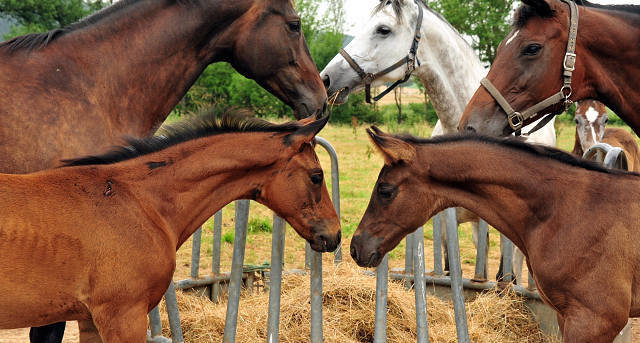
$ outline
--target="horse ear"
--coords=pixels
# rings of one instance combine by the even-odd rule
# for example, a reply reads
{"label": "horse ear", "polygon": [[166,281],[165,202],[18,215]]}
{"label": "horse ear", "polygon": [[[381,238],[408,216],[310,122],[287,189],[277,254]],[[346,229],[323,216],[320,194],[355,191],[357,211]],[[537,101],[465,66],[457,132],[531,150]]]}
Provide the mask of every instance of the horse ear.
{"label": "horse ear", "polygon": [[548,0],[522,0],[523,3],[527,5],[538,9],[541,10],[541,13],[548,13],[552,11],[552,8]]}
{"label": "horse ear", "polygon": [[295,131],[287,136],[285,141],[288,146],[292,146],[294,149],[298,150],[306,143],[310,143],[315,137],[320,130],[325,126],[328,121],[331,114],[331,111],[326,115],[324,117],[320,117],[321,113],[319,109],[315,114],[305,119],[298,121],[303,124]]}
{"label": "horse ear", "polygon": [[383,132],[375,126],[372,125],[371,128],[366,130],[375,146],[382,154],[385,160],[385,164],[390,165],[396,164],[402,161],[407,163],[412,162],[416,155],[416,150],[414,146],[392,135],[387,134]]}

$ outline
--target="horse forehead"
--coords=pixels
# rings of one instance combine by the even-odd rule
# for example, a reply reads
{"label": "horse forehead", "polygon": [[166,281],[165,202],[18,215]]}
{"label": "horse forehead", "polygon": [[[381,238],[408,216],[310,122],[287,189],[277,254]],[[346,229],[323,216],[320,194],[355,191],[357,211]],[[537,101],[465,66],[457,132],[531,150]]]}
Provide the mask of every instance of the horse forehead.
{"label": "horse forehead", "polygon": [[592,106],[589,106],[587,110],[585,112],[585,116],[590,123],[594,123],[597,120],[601,113]]}

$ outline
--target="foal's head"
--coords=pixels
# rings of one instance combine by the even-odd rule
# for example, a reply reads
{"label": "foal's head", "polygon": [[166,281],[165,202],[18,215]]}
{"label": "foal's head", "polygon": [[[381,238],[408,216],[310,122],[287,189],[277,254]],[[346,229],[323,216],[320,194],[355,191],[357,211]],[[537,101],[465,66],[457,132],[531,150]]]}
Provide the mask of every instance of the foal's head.
{"label": "foal's head", "polygon": [[575,116],[576,130],[583,152],[585,152],[592,146],[602,140],[606,125],[609,119],[605,105],[598,101],[590,99],[586,99],[577,102]]}
{"label": "foal's head", "polygon": [[372,126],[373,131],[367,130],[375,146],[383,155],[385,162],[374,188],[368,207],[355,233],[351,242],[350,254],[359,266],[366,267],[375,267],[380,263],[385,254],[395,248],[404,237],[422,225],[433,215],[440,204],[436,197],[432,195],[420,180],[425,170],[420,169],[419,157],[414,146],[392,135],[386,134]]}

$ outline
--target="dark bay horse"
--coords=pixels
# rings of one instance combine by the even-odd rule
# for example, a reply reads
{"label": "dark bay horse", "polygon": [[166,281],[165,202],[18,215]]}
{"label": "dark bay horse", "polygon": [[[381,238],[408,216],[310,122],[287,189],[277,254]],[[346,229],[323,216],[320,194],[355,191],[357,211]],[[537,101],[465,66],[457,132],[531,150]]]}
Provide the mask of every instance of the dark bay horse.
{"label": "dark bay horse", "polygon": [[0,174],[0,204],[3,210],[0,220],[0,278],[11,281],[0,284],[0,329],[43,325],[64,320],[79,320],[81,342],[145,342],[147,331],[147,313],[158,304],[172,279],[175,268],[175,252],[193,232],[217,211],[234,199],[252,199],[267,206],[284,219],[318,252],[334,251],[341,240],[340,224],[326,188],[321,167],[314,149],[316,133],[327,123],[328,115],[321,119],[312,118],[278,125],[232,113],[219,117],[210,115],[194,120],[176,123],[162,130],[162,137],[129,140],[129,145],[106,154],[67,161],[63,167],[25,175]]}
{"label": "dark bay horse", "polygon": [[597,143],[606,143],[614,147],[619,147],[624,150],[628,163],[628,170],[637,172],[640,171],[640,148],[634,136],[626,130],[622,128],[611,128],[606,126],[609,119],[606,107],[601,102],[591,99],[584,99],[576,103],[575,119],[576,125],[576,131],[574,147],[572,153],[579,156],[583,156],[586,151],[592,146]]}
{"label": "dark bay horse", "polygon": [[[640,78],[640,47],[640,6],[622,5],[608,6],[592,4],[584,0],[575,0],[578,15],[570,20],[576,21],[577,39],[571,42],[575,49],[573,57],[568,50],[570,19],[570,7],[568,3],[558,0],[523,0],[514,17],[514,26],[512,31],[499,46],[496,57],[487,77],[514,111],[521,112],[560,92],[570,100],[593,99],[602,102],[625,121],[636,133],[640,133],[640,89],[637,85]],[[506,135],[514,131],[508,123],[506,113],[482,85],[470,101],[459,124],[459,130],[466,132],[476,132],[494,135]],[[539,115],[561,111],[566,103],[563,98],[554,105],[543,104],[546,108],[538,110]],[[526,125],[541,116],[537,116],[523,121]],[[566,78],[570,78],[570,88],[564,87]]]}
{"label": "dark bay horse", "polygon": [[68,27],[46,33],[20,36],[0,44],[0,173],[28,173],[54,166],[57,160],[96,152],[101,148],[120,143],[123,134],[141,137],[163,121],[209,64],[220,61],[228,62],[243,75],[252,79],[293,108],[296,119],[304,118],[325,107],[326,93],[301,31],[300,20],[289,0],[123,0]]}
{"label": "dark bay horse", "polygon": [[546,303],[556,310],[564,342],[611,342],[627,323],[628,317],[640,317],[640,174],[604,168],[601,164],[588,161],[554,148],[524,143],[518,140],[476,135],[443,136],[429,140],[408,135],[388,135],[373,127],[369,134],[373,143],[382,154],[385,162],[375,186],[367,209],[352,239],[351,255],[361,267],[377,266],[384,255],[395,247],[406,235],[427,222],[430,217],[447,207],[462,206],[476,213],[515,243],[524,254],[541,296]]}

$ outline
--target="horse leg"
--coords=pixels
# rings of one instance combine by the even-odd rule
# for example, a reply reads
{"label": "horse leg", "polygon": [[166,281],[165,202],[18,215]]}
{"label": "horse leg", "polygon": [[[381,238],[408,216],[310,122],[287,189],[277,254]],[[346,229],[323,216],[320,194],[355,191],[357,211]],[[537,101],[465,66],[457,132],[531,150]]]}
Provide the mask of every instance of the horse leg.
{"label": "horse leg", "polygon": [[[146,343],[148,322],[147,318],[148,308],[148,304],[141,303],[137,304],[105,304],[92,309],[93,322],[99,331],[99,335],[104,343],[117,343],[121,342],[142,343]],[[101,341],[89,341],[89,343],[97,343]]]}
{"label": "horse leg", "polygon": [[[565,323],[561,326],[563,343],[589,343],[612,342],[625,326],[628,318],[612,316],[597,316],[587,310],[585,310],[575,315],[565,315],[563,321]],[[560,317],[558,314],[559,323],[560,325]]]}
{"label": "horse leg", "polygon": [[35,343],[61,343],[63,338],[66,322],[61,322],[39,327],[31,327],[29,335],[30,342]]}
{"label": "horse leg", "polygon": [[82,343],[103,343],[98,330],[93,321],[89,320],[85,321],[78,321],[79,333],[79,341]]}

